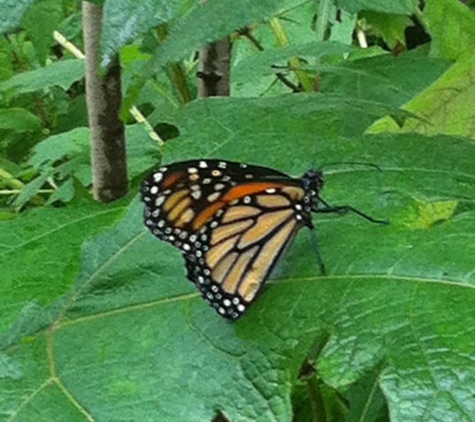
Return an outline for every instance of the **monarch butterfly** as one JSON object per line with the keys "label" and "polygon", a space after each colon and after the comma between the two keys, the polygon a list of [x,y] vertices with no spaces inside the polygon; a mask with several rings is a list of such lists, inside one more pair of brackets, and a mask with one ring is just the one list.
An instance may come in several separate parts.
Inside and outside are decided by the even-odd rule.
{"label": "monarch butterfly", "polygon": [[318,195],[324,184],[322,171],[309,170],[299,179],[273,169],[259,166],[220,160],[194,160],[170,164],[157,170],[144,180],[141,190],[141,198],[145,205],[144,216],[145,226],[158,238],[170,243],[182,251],[187,271],[187,276],[196,286],[203,296],[220,315],[231,320],[239,319],[255,299],[272,271],[298,231],[304,226],[313,229],[311,213],[346,212],[352,211],[373,222],[381,222],[349,206],[330,206]]}

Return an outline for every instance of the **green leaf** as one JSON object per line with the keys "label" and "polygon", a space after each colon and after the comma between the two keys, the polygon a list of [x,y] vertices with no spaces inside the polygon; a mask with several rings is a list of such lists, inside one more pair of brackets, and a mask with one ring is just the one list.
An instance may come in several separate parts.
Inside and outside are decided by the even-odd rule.
{"label": "green leaf", "polygon": [[442,133],[469,137],[475,140],[475,131],[473,125],[466,123],[471,121],[472,111],[467,105],[475,101],[475,87],[472,80],[472,75],[475,69],[475,59],[471,54],[461,58],[441,77],[418,96],[409,101],[403,108],[421,118],[419,119],[412,119],[406,122],[402,128],[398,126],[390,119],[384,118],[374,124],[370,130],[373,133],[393,131],[400,132],[417,132],[429,135]]}
{"label": "green leaf", "polygon": [[153,0],[143,0],[136,2],[132,2],[128,0],[107,0],[104,6],[104,18],[101,37],[102,47],[106,62],[122,47],[128,42],[141,35],[160,25],[178,17],[186,12],[190,9],[192,3],[187,0],[175,0],[164,2],[157,2]]}
{"label": "green leaf", "polygon": [[36,70],[20,73],[15,75],[9,79],[0,83],[0,91],[13,90],[16,95],[38,91],[55,86],[58,86],[66,90],[75,82],[84,77],[84,60],[78,59],[68,59],[55,62],[47,66]]}
{"label": "green leaf", "polygon": [[233,69],[233,84],[239,84],[248,81],[255,83],[255,79],[261,76],[265,76],[279,72],[283,72],[288,73],[287,67],[289,58],[296,56],[301,57],[308,57],[312,59],[324,57],[330,55],[342,55],[350,51],[351,47],[335,42],[317,42],[315,41],[310,43],[291,45],[279,48],[269,48],[264,51],[256,53],[238,62]]}
{"label": "green leaf", "polygon": [[[80,127],[71,131],[51,136],[35,146],[33,154],[29,162],[33,166],[38,169],[45,167],[50,167],[59,161],[63,162],[64,159],[74,160],[75,164],[71,169],[73,175],[75,170],[79,170],[83,175],[85,172],[84,166],[90,167],[90,142],[89,129]],[[137,124],[126,127],[127,153],[129,163],[128,170],[131,178],[141,174],[157,162],[159,158],[159,153],[158,146],[152,142],[149,138],[145,128]],[[80,177],[86,186],[91,183],[90,170],[89,168],[87,178]]]}
{"label": "green leaf", "polygon": [[12,323],[22,308],[31,301],[38,305],[43,306],[69,289],[79,269],[80,246],[84,240],[98,233],[105,228],[110,227],[123,215],[124,207],[118,204],[107,206],[89,202],[85,202],[74,207],[58,209],[48,208],[34,210],[21,215],[14,220],[0,222],[0,261],[2,269],[0,311],[0,331],[5,331]]}
{"label": "green leaf", "polygon": [[[89,186],[92,182],[92,174],[90,162],[90,144],[89,129],[80,127],[70,131],[51,136],[36,145],[29,162],[34,167],[40,171],[39,175],[22,190],[13,204],[17,207],[22,207],[36,194],[49,177],[55,176],[62,180],[73,177],[80,181],[83,186]],[[150,140],[144,127],[137,124],[126,127],[126,145],[128,161],[128,174],[131,179],[142,174],[159,161],[160,154],[158,146]],[[75,189],[70,179],[61,186],[61,191],[54,191],[48,201],[71,199],[74,195]]]}
{"label": "green leaf", "polygon": [[[236,136],[221,139],[221,144],[208,143],[211,153],[234,160],[238,150],[251,161],[269,165],[277,161],[274,154],[283,154],[281,170],[305,170],[311,160],[365,161],[380,164],[382,172],[362,166],[344,165],[328,172],[322,196],[333,204],[350,204],[375,216],[392,220],[389,226],[374,225],[356,216],[314,216],[322,253],[330,274],[320,277],[307,234],[303,229],[260,298],[243,319],[233,324],[220,319],[185,278],[180,252],[153,237],[142,227],[142,205],[134,201],[127,215],[116,228],[88,242],[83,249],[82,265],[73,290],[44,309],[31,309],[4,342],[21,341],[8,350],[9,367],[23,368],[22,378],[7,377],[0,380],[0,392],[9,391],[5,412],[29,421],[41,400],[45,416],[62,407],[67,414],[75,409],[91,420],[147,419],[150,414],[156,420],[191,421],[210,420],[218,408],[232,421],[291,421],[290,388],[296,381],[297,371],[314,339],[327,331],[330,341],[324,346],[317,364],[319,375],[329,385],[342,391],[376,366],[378,387],[382,389],[392,419],[409,422],[422,420],[469,421],[474,411],[471,398],[475,390],[475,368],[466,361],[475,348],[472,310],[475,305],[473,264],[475,221],[475,145],[468,140],[415,135],[369,136],[359,139],[316,139],[304,134],[317,132],[325,123],[317,120],[303,126],[294,114],[279,125],[273,120],[256,120],[267,125],[258,143],[246,137],[251,134],[243,115],[220,124]],[[460,204],[447,221],[424,230],[398,225],[399,197],[408,195],[420,198],[444,198]],[[188,150],[181,155],[203,156],[199,130],[195,142],[171,141],[169,150]],[[48,330],[33,334],[36,329],[55,320]],[[312,143],[317,142],[318,156],[312,150]],[[206,113],[200,127],[206,127]]]}
{"label": "green leaf", "polygon": [[33,166],[38,169],[39,169],[43,166],[52,164],[67,157],[73,157],[78,158],[87,155],[88,151],[87,148],[89,141],[89,128],[80,127],[70,131],[51,136],[35,146],[33,154],[29,162]]}
{"label": "green leaf", "polygon": [[396,14],[411,14],[417,11],[417,9],[419,2],[416,0],[395,0],[390,2],[383,0],[337,0],[336,2],[338,6],[352,13],[358,12],[362,10]]}
{"label": "green leaf", "polygon": [[377,36],[381,37],[388,46],[392,49],[399,43],[405,46],[405,32],[406,28],[413,25],[413,21],[407,15],[398,15],[369,11],[361,13],[361,18],[364,18],[366,26],[370,27],[366,29]]}
{"label": "green leaf", "polygon": [[428,202],[419,200],[415,197],[411,202],[411,206],[406,209],[402,210],[400,217],[401,223],[412,228],[426,229],[437,223],[449,219],[453,214],[458,204],[458,201],[451,200],[441,201],[432,201]]}
{"label": "green leaf", "polygon": [[432,0],[428,1],[423,13],[423,19],[429,30],[432,41],[431,46],[433,54],[438,57],[442,57],[451,60],[455,60],[464,55],[471,55],[472,51],[472,47],[475,41],[475,17],[473,12],[466,5],[459,1],[443,0]]}
{"label": "green leaf", "polygon": [[21,133],[23,132],[38,131],[42,126],[41,120],[29,111],[25,109],[17,108],[11,108],[7,109],[0,109],[0,129],[10,130]]}
{"label": "green leaf", "polygon": [[[262,0],[258,2],[247,0],[237,3],[231,0],[219,0],[206,2],[172,23],[169,34],[165,40],[158,48],[149,66],[149,70],[157,69],[168,62],[179,60],[209,42],[217,40],[232,33],[242,27],[259,22],[274,15],[296,3],[295,0],[280,1],[276,0]],[[224,15],[227,19],[218,19]],[[199,32],[195,28],[200,28]]]}
{"label": "green leaf", "polygon": [[23,17],[22,22],[23,26],[36,49],[36,53],[40,63],[44,64],[45,61],[51,47],[54,42],[53,35],[54,31],[62,20],[63,16],[62,4],[56,0],[38,0],[28,9]]}
{"label": "green leaf", "polygon": [[323,69],[322,75],[321,91],[363,99],[378,101],[397,107],[409,101],[432,84],[450,67],[450,62],[440,59],[429,58],[422,51],[414,50],[395,57],[388,54],[357,60],[347,61],[337,65],[328,66],[328,70]]}
{"label": "green leaf", "polygon": [[48,198],[47,205],[53,204],[56,200],[64,203],[70,202],[74,198],[75,190],[74,181],[70,178],[58,187],[58,189]]}
{"label": "green leaf", "polygon": [[52,169],[49,169],[30,181],[23,187],[18,195],[14,200],[12,205],[15,209],[19,210],[25,206],[39,191],[48,179],[53,173]]}
{"label": "green leaf", "polygon": [[18,26],[25,12],[31,4],[32,4],[37,0],[17,0],[13,1],[9,0],[0,0],[0,9],[2,12],[0,15],[0,34],[4,34],[14,29]]}
{"label": "green leaf", "polygon": [[353,45],[353,35],[357,21],[358,17],[356,13],[350,13],[344,10],[340,10],[338,15],[336,8],[334,11],[334,17],[330,16],[331,31],[329,40],[340,42],[349,45]]}
{"label": "green leaf", "polygon": [[[336,95],[313,93],[305,93],[271,98],[213,98],[192,102],[184,109],[171,113],[168,117],[161,113],[159,117],[177,125],[183,138],[180,142],[173,140],[165,144],[164,149],[167,155],[167,161],[175,161],[192,157],[219,157],[225,151],[236,160],[246,162],[256,161],[260,144],[268,142],[273,149],[265,151],[264,156],[269,155],[269,164],[277,168],[287,169],[291,172],[302,171],[288,156],[288,143],[296,150],[308,150],[312,156],[305,165],[309,168],[312,164],[313,155],[317,149],[317,141],[324,138],[333,139],[339,135],[351,137],[361,135],[369,124],[379,116],[399,112],[396,108],[378,102],[353,99]],[[316,163],[321,166],[325,162],[335,161],[319,155]],[[196,131],[196,127],[206,127],[206,131]],[[237,120],[239,115],[239,125],[235,127]],[[150,115],[150,120],[155,119],[154,115]]]}

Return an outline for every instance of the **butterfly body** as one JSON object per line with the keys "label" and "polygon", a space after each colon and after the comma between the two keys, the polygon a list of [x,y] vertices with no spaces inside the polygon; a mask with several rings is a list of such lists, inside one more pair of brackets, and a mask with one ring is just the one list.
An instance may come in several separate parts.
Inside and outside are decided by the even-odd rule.
{"label": "butterfly body", "polygon": [[299,180],[273,169],[220,160],[194,160],[174,164],[158,169],[144,181],[141,192],[145,208],[144,217],[147,228],[158,238],[172,244],[182,251],[189,279],[196,285],[205,299],[223,316],[230,319],[238,319],[258,295],[264,283],[300,228],[304,226],[313,228],[311,212],[318,209],[318,193],[323,185],[322,173],[310,170]]}

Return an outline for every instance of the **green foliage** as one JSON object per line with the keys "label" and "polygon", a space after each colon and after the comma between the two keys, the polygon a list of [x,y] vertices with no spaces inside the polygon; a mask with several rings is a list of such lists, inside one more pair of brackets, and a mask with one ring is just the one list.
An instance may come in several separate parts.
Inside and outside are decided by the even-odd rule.
{"label": "green foliage", "polygon": [[397,0],[389,2],[382,0],[337,0],[336,2],[339,7],[352,13],[364,10],[393,14],[410,14],[414,12],[418,6],[418,0]]}
{"label": "green foliage", "polygon": [[75,278],[79,267],[80,247],[85,240],[107,227],[111,227],[123,214],[125,207],[117,205],[106,207],[86,201],[82,201],[73,207],[62,209],[37,209],[18,219],[3,222],[0,226],[0,236],[2,240],[0,251],[0,261],[4,270],[2,274],[2,296],[0,321],[1,331],[5,331],[17,318],[20,310],[29,302],[42,306],[48,303],[60,294],[67,291]]}
{"label": "green foliage", "polygon": [[14,29],[19,24],[22,17],[27,10],[30,5],[34,4],[36,0],[20,0],[16,1],[2,0],[0,2],[0,9],[3,11],[0,15],[0,33],[3,34]]}
{"label": "green foliage", "polygon": [[373,32],[377,36],[381,37],[386,44],[391,48],[395,48],[398,43],[405,43],[405,31],[407,27],[412,26],[412,21],[407,15],[394,15],[386,13],[381,13],[368,11],[360,14],[360,16],[364,21],[364,30]]}
{"label": "green foliage", "polygon": [[[120,52],[126,101],[122,115],[131,124],[128,108],[135,104],[145,111],[149,122],[167,142],[160,149],[141,125],[129,124],[126,135],[132,195],[116,204],[100,205],[90,200],[91,173],[82,61],[58,53],[50,32],[58,27],[81,47],[79,3],[46,1],[1,2],[0,30],[7,33],[0,43],[0,219],[0,422],[68,420],[208,421],[220,413],[232,421],[313,421],[325,414],[328,421],[415,421],[473,422],[475,385],[473,315],[475,204],[475,146],[470,103],[474,103],[473,13],[458,0],[428,0],[422,13],[416,0],[338,0],[339,14],[330,18],[324,41],[315,42],[315,3],[292,0],[248,2],[212,1],[199,6],[193,1],[105,1],[102,39],[104,63]],[[314,221],[328,276],[320,276],[307,231],[303,229],[248,314],[235,324],[220,319],[186,279],[181,253],[148,233],[142,223],[143,208],[135,194],[140,178],[163,157],[163,163],[191,158],[214,157],[271,166],[298,177],[311,166],[324,167],[326,183],[321,196],[331,204],[349,204],[377,218],[390,220],[388,226],[373,224],[356,216],[315,215]],[[247,25],[247,30],[233,35],[232,97],[196,100],[183,107],[178,91],[197,95],[195,49]],[[428,30],[433,42],[412,51],[399,51],[397,46],[406,46],[406,29],[416,24]],[[319,91],[294,94],[276,78],[278,74],[297,86],[303,74]],[[371,24],[370,49],[360,49],[350,34]],[[182,71],[181,87],[170,77],[173,69]],[[40,26],[35,22],[50,12],[51,20]],[[166,63],[190,57],[173,68]]]}
{"label": "green foliage", "polygon": [[12,97],[22,94],[35,92],[44,89],[48,89],[57,86],[65,90],[69,89],[73,83],[81,80],[84,76],[84,60],[70,59],[52,63],[48,66],[39,68],[34,70],[17,74],[6,80],[0,83],[0,92],[7,92]]}
{"label": "green foliage", "polygon": [[[90,162],[89,128],[78,128],[71,131],[52,136],[36,146],[29,162],[39,173],[26,187],[15,200],[14,205],[20,208],[39,193],[40,188],[47,179],[53,177],[61,184],[58,190],[52,192],[52,196],[49,200],[50,204],[60,198],[64,203],[70,201],[74,196],[75,189],[71,182],[71,177],[77,179],[84,188],[92,185],[92,178]],[[159,160],[159,152],[155,144],[150,143],[143,129],[137,126],[129,126],[126,131],[127,142],[126,146],[129,165],[129,176],[133,178],[144,173]],[[63,192],[58,191],[63,187]]]}
{"label": "green foliage", "polygon": [[433,39],[431,46],[434,53],[442,57],[453,60],[457,59],[465,54],[470,54],[471,50],[470,45],[474,42],[475,36],[475,29],[474,24],[475,18],[473,12],[460,2],[450,2],[442,0],[433,0],[428,3],[427,7],[424,11],[424,17],[428,27],[431,31],[431,35]]}
{"label": "green foliage", "polygon": [[[458,2],[447,2],[439,0],[430,1],[424,13],[428,27],[434,29],[431,33],[435,41],[431,44],[432,54],[447,59],[457,59],[456,63],[441,77],[420,95],[408,102],[404,109],[423,117],[423,119],[410,121],[403,127],[395,127],[393,120],[383,119],[375,124],[372,129],[373,132],[385,131],[417,131],[428,135],[442,133],[465,136],[475,138],[474,126],[470,123],[472,114],[471,109],[466,105],[475,101],[475,87],[473,83],[473,70],[475,66],[475,59],[469,51],[470,47],[475,41],[475,14]],[[462,34],[457,31],[446,30],[453,26],[464,29]]]}
{"label": "green foliage", "polygon": [[41,127],[41,123],[39,119],[33,114],[27,110],[23,109],[12,108],[8,109],[0,109],[0,130],[14,130],[22,132],[35,131]]}
{"label": "green foliage", "polygon": [[44,64],[49,52],[51,44],[51,35],[63,19],[63,15],[62,4],[56,0],[38,0],[27,10],[23,18],[23,27],[28,32],[37,53],[37,57],[40,63]]}
{"label": "green foliage", "polygon": [[102,40],[103,50],[107,60],[129,41],[151,29],[179,18],[195,6],[197,2],[192,2],[189,0],[175,0],[163,2],[157,2],[153,0],[148,0],[137,2],[133,2],[126,0],[115,0],[105,2],[104,12],[105,16],[102,34]]}
{"label": "green foliage", "polygon": [[[473,242],[470,236],[475,224],[473,185],[463,181],[475,177],[472,162],[474,147],[470,141],[414,135],[366,137],[356,140],[336,138],[318,141],[318,155],[309,156],[311,138],[299,121],[281,132],[281,139],[263,132],[260,144],[247,137],[251,131],[239,127],[240,118],[229,130],[239,132],[245,142],[238,145],[230,139],[210,148],[222,158],[234,158],[238,148],[245,151],[244,158],[269,155],[261,161],[268,165],[283,147],[293,152],[284,170],[306,169],[309,161],[322,156],[329,160],[341,158],[379,163],[383,172],[346,165],[329,173],[324,196],[333,203],[350,203],[378,217],[389,217],[391,226],[373,225],[354,216],[316,218],[322,253],[331,274],[324,278],[315,275],[316,263],[306,233],[302,232],[262,297],[243,320],[232,325],[216,317],[185,278],[180,253],[144,232],[141,222],[141,206],[135,201],[126,217],[114,230],[89,242],[83,250],[82,265],[74,287],[65,297],[34,313],[34,321],[58,320],[54,329],[21,346],[12,357],[16,366],[22,367],[36,354],[36,367],[54,367],[59,381],[76,401],[87,404],[88,412],[98,419],[136,414],[145,419],[149,413],[163,420],[172,413],[174,420],[209,420],[218,406],[233,420],[287,420],[291,417],[288,396],[297,374],[289,369],[303,361],[308,347],[318,333],[332,333],[318,361],[319,372],[328,384],[342,391],[375,365],[383,363],[378,378],[391,412],[400,420],[419,421],[427,407],[433,413],[455,411],[445,402],[432,402],[440,382],[450,382],[447,394],[463,406],[454,421],[473,410],[464,398],[472,389],[471,383],[457,384],[458,377],[470,378],[475,375],[463,356],[473,350],[475,339],[470,330],[472,299],[470,294]],[[459,203],[460,210],[445,223],[425,229],[412,228],[399,215],[409,196],[415,201],[449,198]],[[6,388],[13,383],[22,389],[45,380],[46,374],[25,374],[18,380],[5,381]],[[25,322],[8,341],[13,341],[34,334]],[[58,384],[54,381],[43,389],[44,400],[53,401]],[[200,154],[198,138],[194,150],[190,144],[183,156]],[[304,136],[307,148],[298,147],[292,142]],[[47,355],[47,343],[54,343],[54,354]],[[10,400],[9,407],[14,410],[20,404]],[[316,132],[324,123],[310,124]],[[162,407],[154,408],[157,393]],[[199,115],[193,123],[207,122]],[[177,153],[185,147],[174,142]],[[451,167],[455,159],[458,163],[457,171]],[[420,410],[413,407],[415,396]],[[434,256],[443,255],[443,260],[434,260]],[[430,147],[435,155],[425,154]]]}

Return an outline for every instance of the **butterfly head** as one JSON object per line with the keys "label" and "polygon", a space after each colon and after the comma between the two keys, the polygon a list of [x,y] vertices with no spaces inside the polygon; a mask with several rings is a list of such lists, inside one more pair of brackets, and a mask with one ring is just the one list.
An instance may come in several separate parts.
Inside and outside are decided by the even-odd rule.
{"label": "butterfly head", "polygon": [[308,205],[307,212],[313,211],[318,208],[318,205],[320,201],[320,192],[324,185],[324,180],[322,171],[311,169],[304,173],[301,179],[302,183],[305,193],[305,201]]}
{"label": "butterfly head", "polygon": [[323,172],[311,169],[304,173],[302,180],[303,186],[306,192],[312,196],[317,196],[323,187],[324,183]]}

